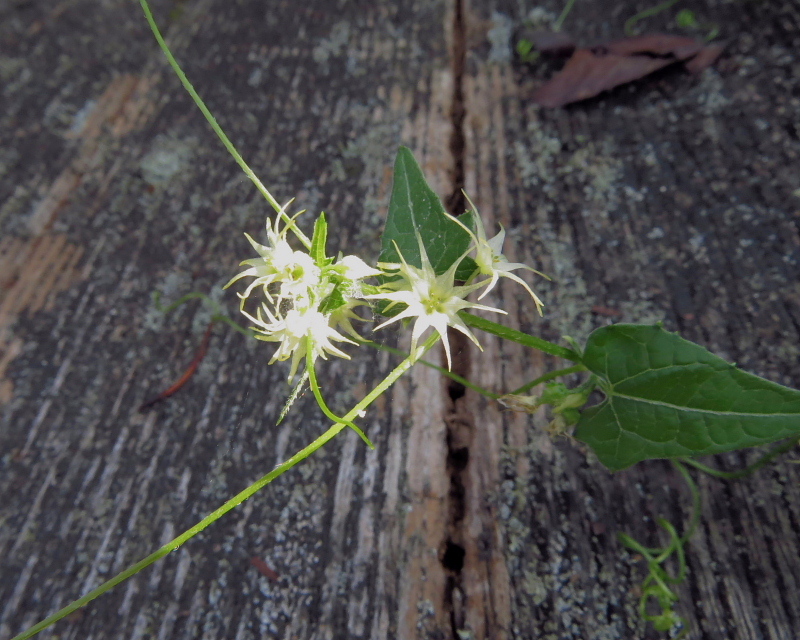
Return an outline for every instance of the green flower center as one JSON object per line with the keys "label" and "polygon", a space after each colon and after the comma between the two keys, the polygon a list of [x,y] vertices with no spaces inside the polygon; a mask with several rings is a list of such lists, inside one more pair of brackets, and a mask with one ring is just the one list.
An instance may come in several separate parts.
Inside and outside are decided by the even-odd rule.
{"label": "green flower center", "polygon": [[423,301],[423,305],[427,313],[431,314],[436,313],[443,312],[446,299],[444,296],[438,295],[435,293],[430,293],[432,294]]}

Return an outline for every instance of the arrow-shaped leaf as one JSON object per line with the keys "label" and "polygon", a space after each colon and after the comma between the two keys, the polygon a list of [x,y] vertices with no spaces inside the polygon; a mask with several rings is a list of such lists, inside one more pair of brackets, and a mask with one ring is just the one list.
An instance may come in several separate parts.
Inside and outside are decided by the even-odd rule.
{"label": "arrow-shaped leaf", "polygon": [[[421,264],[420,249],[414,230],[419,232],[426,252],[436,274],[444,273],[467,249],[470,243],[469,234],[455,222],[446,216],[441,200],[427,183],[421,170],[408,147],[400,147],[395,162],[392,191],[387,219],[382,239],[381,262],[399,263],[399,257],[395,248],[394,242],[408,263],[419,268]],[[465,280],[474,272],[476,265],[472,259],[464,259],[456,274],[456,279]],[[471,219],[464,223],[470,225]]]}

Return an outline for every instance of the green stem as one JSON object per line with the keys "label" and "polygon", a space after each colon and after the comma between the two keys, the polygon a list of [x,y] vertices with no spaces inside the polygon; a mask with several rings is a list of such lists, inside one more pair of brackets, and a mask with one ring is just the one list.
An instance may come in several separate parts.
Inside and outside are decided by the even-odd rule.
{"label": "green stem", "polygon": [[681,474],[686,482],[690,490],[692,498],[693,508],[689,526],[684,534],[680,539],[682,544],[687,542],[693,535],[699,523],[701,512],[701,496],[697,485],[682,462],[688,462],[684,459],[680,461],[676,460],[672,460],[673,464]]}
{"label": "green stem", "polygon": [[572,9],[575,2],[575,0],[568,0],[565,6],[560,15],[554,24],[553,29],[555,31],[560,31],[566,18]]}
{"label": "green stem", "polygon": [[173,70],[176,74],[184,87],[203,114],[213,130],[218,136],[227,150],[277,213],[294,232],[308,250],[312,245],[308,238],[295,224],[247,164],[235,148],[202,100],[190,82],[167,46],[156,24],[146,0],[139,0],[149,25],[159,45]]}
{"label": "green stem", "polygon": [[463,311],[458,314],[467,325],[498,336],[539,350],[549,354],[575,362],[581,362],[581,356],[571,349],[566,348],[547,341],[504,326]]}
{"label": "green stem", "polygon": [[765,454],[755,462],[741,470],[732,472],[727,472],[718,470],[690,458],[682,458],[681,462],[692,466],[705,473],[722,479],[731,480],[738,479],[748,475],[759,469],[778,456],[789,451],[797,445],[798,441],[795,437],[781,444],[771,451]]}
{"label": "green stem", "polygon": [[344,418],[339,417],[330,410],[323,397],[318,383],[315,371],[315,359],[313,353],[313,341],[311,337],[307,337],[306,360],[306,370],[312,392],[320,408],[329,419],[337,423],[341,423],[353,429],[371,449],[375,449],[374,445],[362,430],[351,421]]}
{"label": "green stem", "polygon": [[[447,369],[421,359],[419,363],[435,370],[441,374],[490,399],[496,400],[507,395],[520,395],[538,385],[562,376],[578,373],[587,370],[585,366],[581,364],[574,365],[570,367],[556,370],[543,375],[507,394],[492,392]],[[404,357],[409,357],[408,352],[371,341],[364,341],[360,343]]]}
{"label": "green stem", "polygon": [[[234,497],[182,534],[150,555],[99,586],[87,594],[58,611],[12,639],[13,640],[26,640],[83,606],[179,547],[228,512],[249,498],[270,482],[309,456],[347,427],[345,423],[337,422],[310,444]],[[345,415],[343,419],[350,422],[355,418],[413,366],[411,359],[406,359]],[[436,343],[439,338],[438,334],[433,334],[422,346],[423,353]]]}
{"label": "green stem", "polygon": [[633,29],[637,22],[647,18],[652,17],[668,9],[678,2],[678,0],[665,0],[665,1],[655,6],[651,7],[636,14],[627,20],[624,25],[624,32],[629,36],[634,35]]}
{"label": "green stem", "polygon": [[[441,374],[470,389],[488,398],[495,400],[505,395],[492,392],[474,383],[459,375],[454,373],[447,369],[421,359],[417,359],[418,363],[433,369]],[[408,352],[372,341],[363,340],[360,344],[367,345],[406,358],[411,356]]]}
{"label": "green stem", "polygon": [[581,372],[587,371],[586,367],[581,364],[577,364],[570,367],[555,370],[545,374],[529,382],[508,394],[511,395],[521,395],[538,385],[549,381],[559,377]]}

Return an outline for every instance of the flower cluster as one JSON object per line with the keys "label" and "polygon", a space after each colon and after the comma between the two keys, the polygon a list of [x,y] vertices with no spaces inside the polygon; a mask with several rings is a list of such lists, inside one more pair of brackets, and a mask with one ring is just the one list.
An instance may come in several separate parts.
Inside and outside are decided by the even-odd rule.
{"label": "flower cluster", "polygon": [[[446,328],[452,327],[465,335],[480,348],[480,344],[458,313],[468,309],[506,313],[499,309],[468,301],[467,295],[484,287],[478,299],[482,299],[496,284],[500,276],[509,278],[525,286],[541,314],[542,302],[519,276],[511,272],[521,268],[535,271],[522,263],[510,263],[501,252],[505,234],[503,229],[493,238],[487,239],[481,220],[473,206],[474,231],[458,219],[447,215],[469,234],[470,246],[444,273],[437,274],[432,266],[420,233],[416,230],[420,267],[409,264],[396,245],[400,263],[378,263],[379,269],[373,268],[354,255],[335,259],[325,257],[324,248],[327,229],[324,215],[316,222],[313,240],[308,241],[295,225],[296,216],[290,218],[283,209],[274,223],[268,220],[266,225],[268,244],[263,246],[245,234],[259,257],[241,262],[246,269],[233,278],[226,287],[245,277],[254,278],[241,296],[241,311],[254,323],[258,339],[280,343],[270,362],[291,359],[290,382],[296,373],[302,359],[310,354],[311,361],[329,354],[350,359],[334,342],[357,344],[352,338],[363,340],[353,327],[352,320],[363,320],[353,309],[369,300],[384,300],[383,313],[396,309],[396,314],[375,328],[380,329],[396,322],[415,318],[411,339],[411,358],[416,359],[421,355],[420,338],[430,328],[435,330],[443,342],[449,368],[452,360]],[[477,267],[467,284],[456,284],[456,273],[463,259],[471,254]],[[258,290],[264,295],[254,316],[245,309],[245,301]],[[290,229],[305,244],[307,251],[294,250],[286,238]],[[361,282],[364,278],[383,275],[387,281],[379,287],[368,287]]]}
{"label": "flower cluster", "polygon": [[[291,218],[285,212],[285,207],[274,222],[268,219],[266,225],[268,244],[263,246],[246,234],[248,241],[260,256],[240,263],[248,268],[238,274],[226,284],[226,288],[245,277],[255,278],[240,296],[241,300],[240,310],[254,324],[257,338],[266,341],[280,343],[269,363],[291,359],[289,382],[293,379],[300,363],[310,350],[312,361],[330,354],[347,359],[350,357],[333,342],[357,343],[336,330],[341,329],[356,339],[360,339],[350,320],[361,319],[352,309],[362,303],[361,280],[381,273],[355,256],[340,257],[336,260],[324,256],[324,248],[326,229],[324,216],[320,217],[315,228],[315,236],[307,248],[316,253],[314,257],[308,252],[293,249],[286,237],[289,230],[296,230],[295,223],[298,214]],[[245,309],[246,299],[259,289],[264,295],[254,316]],[[285,223],[280,229],[280,221]]]}

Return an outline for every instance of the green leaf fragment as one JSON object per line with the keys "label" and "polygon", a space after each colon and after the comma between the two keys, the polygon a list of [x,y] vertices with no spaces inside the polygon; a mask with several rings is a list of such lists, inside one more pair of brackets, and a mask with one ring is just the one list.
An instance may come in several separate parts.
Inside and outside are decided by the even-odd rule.
{"label": "green leaf fragment", "polygon": [[332,291],[320,304],[319,309],[322,314],[329,315],[346,304],[345,298],[341,290],[341,283],[335,285],[334,289]]}
{"label": "green leaf fragment", "polygon": [[678,26],[684,29],[695,29],[700,27],[700,25],[692,11],[687,9],[683,9],[677,13],[675,19]]}
{"label": "green leaf fragment", "polygon": [[766,444],[800,434],[800,392],[744,372],[703,348],[657,326],[619,324],[601,328],[591,334],[584,353],[583,364],[598,377],[606,398],[603,402],[582,412],[574,436],[591,447],[604,465],[613,470],[619,470],[646,459],[706,455]]}
{"label": "green leaf fragment", "polygon": [[326,258],[327,224],[324,212],[322,212],[315,223],[311,244],[310,254],[315,264],[322,269],[327,263]]}

